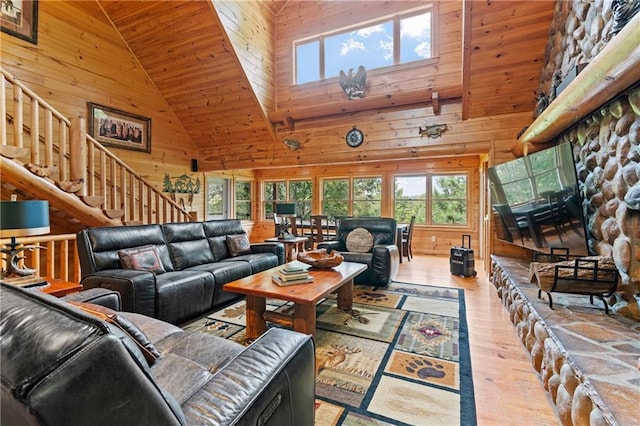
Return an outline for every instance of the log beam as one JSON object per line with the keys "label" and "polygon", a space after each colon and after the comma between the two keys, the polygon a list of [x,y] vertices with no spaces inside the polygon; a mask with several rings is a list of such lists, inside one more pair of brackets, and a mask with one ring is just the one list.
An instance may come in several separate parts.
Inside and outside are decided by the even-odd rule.
{"label": "log beam", "polygon": [[445,99],[454,99],[462,97],[461,86],[454,86],[441,88],[437,91],[429,89],[366,97],[361,99],[353,100],[347,100],[303,107],[289,110],[280,110],[272,112],[268,114],[269,120],[274,124],[284,123],[289,130],[292,130],[294,121],[301,120],[380,109],[384,108],[422,104],[425,105],[433,102],[433,95],[435,92],[438,101]]}
{"label": "log beam", "polygon": [[[631,86],[640,79],[640,24],[640,14],[637,14],[611,41],[544,111],[537,118],[519,138],[517,144],[523,145],[530,144],[545,144],[593,111]],[[519,151],[524,149],[514,147],[511,151]]]}

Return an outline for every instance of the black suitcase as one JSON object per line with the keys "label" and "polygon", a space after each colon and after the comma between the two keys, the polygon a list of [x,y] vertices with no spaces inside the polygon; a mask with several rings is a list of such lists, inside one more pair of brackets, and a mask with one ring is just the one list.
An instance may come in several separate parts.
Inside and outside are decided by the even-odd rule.
{"label": "black suitcase", "polygon": [[[475,277],[477,274],[475,270],[474,253],[473,249],[471,249],[471,235],[467,234],[463,234],[462,239],[462,247],[452,247],[450,253],[450,270],[451,274],[467,277]],[[468,238],[468,245],[465,247],[465,242]]]}

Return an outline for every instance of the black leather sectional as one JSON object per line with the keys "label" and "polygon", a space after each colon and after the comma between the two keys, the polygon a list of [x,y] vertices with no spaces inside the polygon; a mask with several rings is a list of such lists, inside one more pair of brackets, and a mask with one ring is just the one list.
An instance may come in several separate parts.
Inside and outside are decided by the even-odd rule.
{"label": "black leather sectional", "polygon": [[[118,291],[122,298],[122,307],[124,311],[134,312],[166,321],[175,324],[179,324],[242,296],[223,291],[224,284],[279,265],[285,261],[284,245],[280,243],[247,244],[247,253],[237,254],[229,250],[229,238],[246,235],[239,220],[213,220],[201,222],[170,223],[159,225],[118,226],[86,229],[78,233],[77,238],[82,277],[81,282],[85,289],[100,287]],[[130,249],[153,246],[160,260],[160,271],[126,269],[121,261],[122,252]]]}

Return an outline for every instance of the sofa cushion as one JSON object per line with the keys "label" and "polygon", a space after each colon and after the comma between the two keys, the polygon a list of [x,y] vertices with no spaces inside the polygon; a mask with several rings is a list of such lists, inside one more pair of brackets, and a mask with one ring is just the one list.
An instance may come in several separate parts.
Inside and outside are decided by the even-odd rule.
{"label": "sofa cushion", "polygon": [[156,276],[156,311],[154,316],[162,320],[175,324],[185,321],[211,309],[213,301],[215,282],[214,277],[210,272],[193,270],[182,270]]}
{"label": "sofa cushion", "polygon": [[255,274],[274,267],[278,266],[279,262],[278,260],[278,256],[272,253],[252,253],[248,254],[241,255],[223,260],[221,263],[230,262],[245,262],[249,264],[250,268],[250,274]]}
{"label": "sofa cushion", "polygon": [[349,233],[346,239],[346,247],[350,252],[365,253],[369,252],[373,247],[373,237],[371,233],[367,230],[363,228],[356,228]]}
{"label": "sofa cushion", "polygon": [[125,269],[140,270],[152,272],[156,274],[160,274],[166,272],[161,262],[157,248],[152,245],[145,246],[122,250],[117,253],[124,268]]}
{"label": "sofa cushion", "polygon": [[120,269],[122,266],[118,254],[119,250],[150,245],[156,246],[165,271],[170,271],[174,270],[161,226],[157,225],[132,225],[130,226],[108,227],[92,228],[83,230],[78,233],[79,252],[83,274],[104,270]]}
{"label": "sofa cushion", "polygon": [[177,270],[183,270],[196,265],[208,263],[215,261],[214,257],[207,240],[201,223],[182,222],[184,223],[171,223],[162,225],[166,240],[173,264]]}
{"label": "sofa cushion", "polygon": [[234,257],[239,255],[251,253],[250,241],[246,234],[236,234],[232,235],[226,235],[226,242],[231,256]]}
{"label": "sofa cushion", "polygon": [[143,331],[139,329],[136,325],[123,316],[118,315],[117,312],[107,307],[91,303],[75,301],[70,300],[69,303],[79,308],[85,312],[107,322],[115,325],[122,330],[129,339],[123,338],[125,345],[129,345],[131,341],[136,344],[144,356],[149,366],[152,366],[160,355],[158,351],[147,337]]}

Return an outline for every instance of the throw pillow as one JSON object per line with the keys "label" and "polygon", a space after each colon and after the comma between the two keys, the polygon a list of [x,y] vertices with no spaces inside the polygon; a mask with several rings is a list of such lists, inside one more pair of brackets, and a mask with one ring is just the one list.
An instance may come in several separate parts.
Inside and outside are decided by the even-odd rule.
{"label": "throw pillow", "polygon": [[249,240],[247,234],[236,234],[232,235],[226,235],[226,242],[231,256],[234,257],[240,255],[247,254],[251,253],[250,241]]}
{"label": "throw pillow", "polygon": [[367,230],[363,228],[356,228],[349,233],[346,239],[346,246],[349,252],[365,253],[369,252],[373,247],[373,237],[371,233]]}
{"label": "throw pillow", "polygon": [[[160,354],[153,344],[144,333],[143,331],[125,317],[117,315],[117,312],[109,308],[99,305],[85,302],[69,301],[68,303],[101,320],[114,325],[124,333],[138,348],[142,353],[149,366],[153,365]],[[129,342],[123,339],[126,346]]]}
{"label": "throw pillow", "polygon": [[161,262],[157,248],[154,246],[150,245],[140,247],[122,250],[118,251],[118,255],[122,264],[125,269],[150,271],[156,274],[161,274],[166,272]]}

